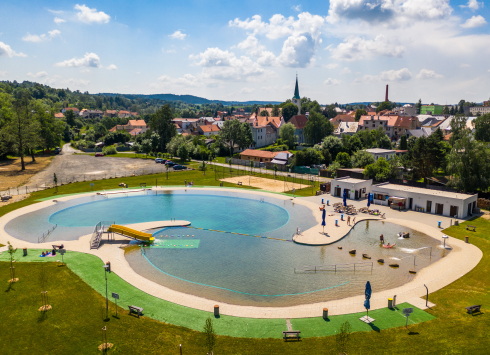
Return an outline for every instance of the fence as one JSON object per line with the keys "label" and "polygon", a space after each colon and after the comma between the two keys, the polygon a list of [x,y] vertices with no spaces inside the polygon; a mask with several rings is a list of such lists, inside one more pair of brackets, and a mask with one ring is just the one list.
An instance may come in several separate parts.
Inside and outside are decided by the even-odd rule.
{"label": "fence", "polygon": [[362,270],[366,270],[369,266],[371,273],[373,269],[373,262],[365,262],[363,263],[358,263],[336,264],[329,265],[309,266],[305,266],[297,268],[294,268],[294,273],[312,273],[328,271],[332,272],[332,271],[336,273],[338,271],[352,270],[356,273],[356,268]]}
{"label": "fence", "polygon": [[[245,160],[234,158],[227,157],[225,160],[228,164],[231,158],[232,164],[239,165],[247,167],[250,167],[250,160]],[[264,163],[265,164],[265,168],[273,170],[276,165],[278,171],[282,171],[286,172],[288,169],[286,165],[275,164],[273,163],[268,162]],[[254,168],[259,168],[261,162],[253,161],[254,165]]]}
{"label": "fence", "polygon": [[294,172],[296,173],[303,174],[307,174],[318,175],[320,174],[320,170],[315,168],[310,168],[302,166],[295,166],[294,168]]}

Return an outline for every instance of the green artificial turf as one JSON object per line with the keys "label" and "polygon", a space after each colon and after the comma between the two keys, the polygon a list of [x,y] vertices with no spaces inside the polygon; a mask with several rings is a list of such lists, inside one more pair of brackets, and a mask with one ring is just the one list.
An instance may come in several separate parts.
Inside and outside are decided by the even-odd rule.
{"label": "green artificial turf", "polygon": [[[144,308],[144,315],[156,320],[196,330],[200,330],[205,321],[212,313],[181,306],[149,295],[124,281],[114,273],[110,273],[108,277],[108,289],[109,295],[113,292],[120,294],[119,305],[133,305]],[[398,312],[386,308],[370,312],[371,316],[376,319],[375,326],[370,326],[358,320],[365,313],[358,313],[347,315],[331,316],[328,322],[319,317],[290,319],[294,329],[301,330],[303,337],[311,337],[333,335],[344,321],[349,321],[353,326],[353,331],[369,331],[377,328],[383,329],[405,325],[405,317]],[[268,319],[235,317],[223,315],[213,321],[217,334],[235,337],[270,338],[282,338],[282,331],[287,330],[286,319]],[[85,282],[101,295],[105,295],[105,283],[103,267],[104,263],[96,256],[89,254],[68,251],[64,256],[64,260],[68,267]],[[18,249],[15,255],[16,262],[45,262],[61,260],[61,256],[51,257],[39,257],[42,250],[29,249],[26,257],[22,257],[22,250]],[[434,319],[431,315],[414,307],[414,314],[410,322],[413,324]],[[5,252],[0,255],[0,261],[8,261],[10,256]],[[407,303],[398,307],[409,307]]]}

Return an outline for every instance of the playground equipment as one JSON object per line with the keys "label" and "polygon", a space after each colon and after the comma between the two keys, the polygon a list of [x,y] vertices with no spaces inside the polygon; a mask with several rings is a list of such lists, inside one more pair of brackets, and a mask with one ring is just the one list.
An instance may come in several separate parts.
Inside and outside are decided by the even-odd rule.
{"label": "playground equipment", "polygon": [[155,239],[152,234],[143,232],[119,225],[112,224],[110,228],[109,226],[108,232],[117,233],[128,237],[147,242],[151,242]]}

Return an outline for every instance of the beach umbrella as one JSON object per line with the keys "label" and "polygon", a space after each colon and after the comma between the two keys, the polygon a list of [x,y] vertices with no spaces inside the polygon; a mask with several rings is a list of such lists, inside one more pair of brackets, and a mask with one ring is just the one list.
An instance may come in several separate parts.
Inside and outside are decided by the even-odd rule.
{"label": "beach umbrella", "polygon": [[371,193],[369,193],[368,196],[367,207],[370,207],[371,201]]}
{"label": "beach umbrella", "polygon": [[371,286],[369,281],[367,281],[365,288],[365,298],[364,307],[365,307],[367,311],[367,315],[368,317],[368,312],[370,308],[370,300],[372,292]]}
{"label": "beach umbrella", "polygon": [[327,209],[323,208],[322,216],[322,220],[323,232],[324,234],[324,228],[326,224],[325,222],[326,214],[326,210]]}
{"label": "beach umbrella", "polygon": [[347,189],[344,189],[343,196],[343,205],[346,206],[347,206],[346,202],[347,198]]}

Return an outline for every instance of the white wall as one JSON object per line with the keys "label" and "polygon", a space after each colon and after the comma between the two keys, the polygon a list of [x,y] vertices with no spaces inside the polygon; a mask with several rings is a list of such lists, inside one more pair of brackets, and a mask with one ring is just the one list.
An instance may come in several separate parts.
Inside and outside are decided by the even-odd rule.
{"label": "white wall", "polygon": [[355,183],[355,184],[351,182],[347,182],[342,178],[338,179],[333,179],[331,182],[331,196],[335,196],[335,189],[340,186],[341,190],[341,193],[339,197],[342,198],[344,189],[348,189],[349,192],[347,198],[354,200],[355,198],[355,192],[352,192],[352,190],[357,191],[361,190],[364,188],[367,190],[364,192],[359,192],[359,199],[364,198],[364,194],[371,192],[372,180],[367,180]]}

